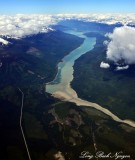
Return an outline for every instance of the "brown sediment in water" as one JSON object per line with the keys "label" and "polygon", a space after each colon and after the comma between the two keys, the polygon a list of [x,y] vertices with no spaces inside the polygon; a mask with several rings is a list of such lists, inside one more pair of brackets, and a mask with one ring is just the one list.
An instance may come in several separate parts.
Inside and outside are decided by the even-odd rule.
{"label": "brown sediment in water", "polygon": [[[61,68],[61,78],[59,83],[53,84],[48,83],[46,86],[46,88],[47,92],[52,94],[55,97],[63,101],[70,102],[74,103],[79,106],[86,106],[94,108],[109,116],[114,120],[120,123],[126,124],[130,126],[135,127],[135,122],[130,120],[123,120],[118,117],[110,111],[107,109],[95,103],[90,102],[79,98],[76,92],[72,88],[70,83],[72,82],[73,78],[73,74],[74,70],[73,67],[75,60],[79,58],[82,55],[93,49],[94,46],[96,42],[95,39],[90,38],[86,37],[83,35],[80,36],[84,38],[85,38],[84,43],[79,47],[73,51],[63,59],[65,62],[65,64],[63,68]],[[57,75],[54,80],[58,78]]]}

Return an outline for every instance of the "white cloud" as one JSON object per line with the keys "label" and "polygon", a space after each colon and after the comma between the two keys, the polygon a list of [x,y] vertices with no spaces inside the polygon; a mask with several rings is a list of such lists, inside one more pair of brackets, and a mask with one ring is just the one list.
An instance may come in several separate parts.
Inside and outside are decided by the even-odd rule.
{"label": "white cloud", "polygon": [[27,15],[19,14],[14,16],[0,15],[0,35],[3,36],[8,36],[12,37],[17,38],[33,34],[36,34],[40,32],[48,32],[49,29],[50,31],[50,25],[56,24],[58,22],[62,20],[69,19],[75,19],[83,21],[92,22],[97,22],[109,24],[114,24],[119,22],[123,24],[135,24],[135,14],[58,14],[54,15],[44,14],[35,14]]}
{"label": "white cloud", "polygon": [[106,39],[103,43],[103,45],[107,46],[109,43]]}
{"label": "white cloud", "polygon": [[91,13],[93,14],[58,14],[57,16],[62,19],[64,18],[67,19],[76,19],[85,21],[94,22],[98,22],[108,24],[114,24],[118,23],[127,24],[135,24],[135,13],[121,14],[116,13],[112,14],[107,13],[105,14],[97,14]]}
{"label": "white cloud", "polygon": [[120,67],[122,66],[117,66],[116,69],[116,71],[125,70],[127,70],[129,67],[129,65],[125,65],[127,66],[124,66]]}
{"label": "white cloud", "polygon": [[101,68],[105,68],[106,69],[110,67],[111,66],[107,63],[101,62],[100,66]]}
{"label": "white cloud", "polygon": [[124,27],[115,28],[113,33],[112,34],[108,34],[108,36],[110,39],[111,40],[109,44],[108,45],[107,54],[107,58],[110,60],[114,61],[116,63],[122,60],[126,64],[135,64],[135,28],[126,26],[122,26]]}
{"label": "white cloud", "polygon": [[55,24],[55,20],[52,15],[37,15],[39,14],[33,15],[19,15],[19,14],[15,16],[0,16],[0,35],[3,36],[9,36],[14,38],[17,37],[21,38],[21,37],[33,34],[36,34],[40,32],[46,32],[50,29],[49,26]]}

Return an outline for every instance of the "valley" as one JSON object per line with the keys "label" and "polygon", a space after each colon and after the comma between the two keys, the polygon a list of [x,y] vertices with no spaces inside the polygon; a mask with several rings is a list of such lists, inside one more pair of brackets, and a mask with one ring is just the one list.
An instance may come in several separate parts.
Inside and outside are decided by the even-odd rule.
{"label": "valley", "polygon": [[[135,145],[135,129],[129,125],[118,120],[114,121],[110,116],[102,112],[98,109],[91,107],[84,102],[88,101],[92,102],[91,106],[96,103],[109,110],[122,119],[130,119],[134,120],[134,111],[132,97],[128,96],[129,91],[123,91],[120,84],[126,84],[130,79],[130,84],[126,86],[130,91],[134,84],[134,66],[127,72],[114,72],[112,63],[110,70],[105,70],[100,68],[100,62],[105,60],[105,53],[106,49],[102,42],[106,39],[103,34],[113,31],[114,27],[121,26],[121,24],[111,25],[96,23],[70,20],[60,22],[58,25],[53,26],[56,31],[39,34],[17,40],[13,39],[8,40],[12,43],[8,46],[0,46],[0,58],[2,65],[0,68],[0,136],[0,160],[12,160],[14,159],[25,160],[29,159],[19,123],[20,119],[22,102],[22,95],[18,88],[18,86],[24,95],[22,119],[22,126],[29,151],[32,160],[54,160],[62,158],[66,160],[77,160],[82,152],[86,150],[94,155],[96,150],[114,154],[122,150],[125,154],[130,155],[132,159],[135,157],[134,151]],[[112,92],[119,87],[119,95]],[[123,94],[126,102],[121,104]],[[80,100],[81,106],[73,99]],[[131,108],[127,107],[130,102]],[[71,35],[76,32],[78,35]],[[132,91],[131,95],[134,95],[134,91]],[[119,107],[115,104],[119,103]],[[119,83],[117,84],[118,79]]]}

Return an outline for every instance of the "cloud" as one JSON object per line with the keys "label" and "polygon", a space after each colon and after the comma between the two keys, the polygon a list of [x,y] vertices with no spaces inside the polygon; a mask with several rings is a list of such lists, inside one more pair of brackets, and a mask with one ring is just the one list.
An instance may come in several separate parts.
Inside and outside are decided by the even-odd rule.
{"label": "cloud", "polygon": [[126,64],[135,64],[135,28],[127,26],[122,26],[124,27],[115,28],[112,34],[108,34],[108,36],[110,39],[111,40],[109,44],[108,43],[107,54],[107,59],[108,59],[115,62],[115,63],[119,63],[120,61],[125,63]]}
{"label": "cloud", "polygon": [[127,70],[129,67],[129,65],[125,65],[127,66],[118,66],[116,67],[116,71],[125,70]]}
{"label": "cloud", "polygon": [[110,67],[111,66],[107,63],[101,62],[100,66],[101,68],[105,68],[106,69]]}
{"label": "cloud", "polygon": [[9,36],[15,38],[19,38],[33,34],[36,34],[40,32],[48,32],[49,28],[50,30],[49,26],[55,24],[55,20],[52,15],[37,15],[39,14],[33,15],[23,15],[19,14],[15,16],[0,16],[0,35],[3,36]]}
{"label": "cloud", "polygon": [[108,24],[110,25],[111,24],[121,23],[122,24],[135,24],[135,15],[134,13],[122,14],[115,14],[117,13],[111,14],[112,13],[108,14],[110,13],[100,14],[96,14],[93,13],[89,14],[59,14],[56,16],[62,19],[64,18],[67,19],[76,19],[85,21],[90,22],[96,22]]}
{"label": "cloud", "polygon": [[109,43],[106,39],[103,43],[103,45],[107,46]]}
{"label": "cloud", "polygon": [[20,14],[16,14],[18,15],[10,16],[4,15],[0,15],[0,36],[8,36],[14,38],[19,38],[30,35],[39,33],[40,32],[48,32],[50,29],[50,25],[54,25],[58,22],[62,20],[71,19],[75,19],[88,22],[96,22],[108,24],[114,24],[119,22],[123,24],[135,24],[135,14],[58,14],[54,15],[46,14],[32,14],[28,15]]}

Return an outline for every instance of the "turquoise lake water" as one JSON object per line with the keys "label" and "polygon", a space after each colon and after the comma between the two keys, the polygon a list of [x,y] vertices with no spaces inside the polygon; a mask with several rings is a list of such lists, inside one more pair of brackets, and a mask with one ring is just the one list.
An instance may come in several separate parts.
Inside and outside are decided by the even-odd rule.
{"label": "turquoise lake water", "polygon": [[73,73],[74,71],[73,66],[75,62],[80,56],[93,49],[94,46],[96,42],[96,38],[90,38],[85,36],[82,32],[68,31],[66,33],[72,34],[82,38],[84,38],[84,42],[77,48],[71,52],[61,60],[63,61],[59,63],[58,66],[58,72],[54,80],[46,85],[46,92],[53,94],[54,93],[58,91],[66,92],[67,94],[67,90],[71,87],[69,87],[70,83],[73,79]]}

